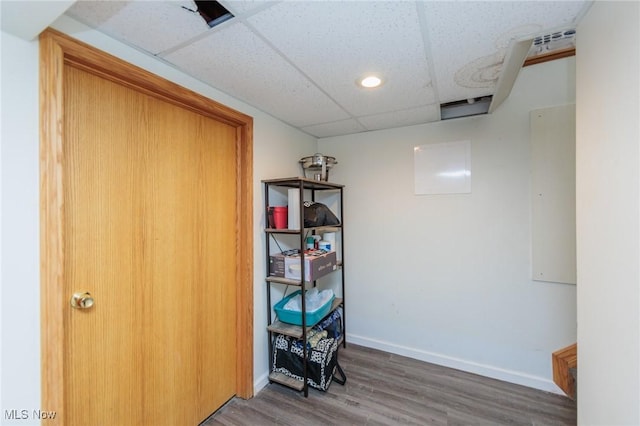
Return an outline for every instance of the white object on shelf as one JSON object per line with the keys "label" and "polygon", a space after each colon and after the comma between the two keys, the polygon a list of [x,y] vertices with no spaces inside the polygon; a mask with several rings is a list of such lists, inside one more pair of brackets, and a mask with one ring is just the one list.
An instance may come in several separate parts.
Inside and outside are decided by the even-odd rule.
{"label": "white object on shelf", "polygon": [[300,190],[298,189],[288,189],[288,229],[300,229],[300,200],[299,196]]}

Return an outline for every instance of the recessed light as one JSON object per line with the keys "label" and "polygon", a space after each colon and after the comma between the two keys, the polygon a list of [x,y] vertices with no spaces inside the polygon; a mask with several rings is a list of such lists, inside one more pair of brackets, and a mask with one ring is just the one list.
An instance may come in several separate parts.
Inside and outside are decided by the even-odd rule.
{"label": "recessed light", "polygon": [[382,84],[382,80],[380,77],[373,75],[368,75],[359,80],[359,85],[365,88],[374,88],[378,87]]}

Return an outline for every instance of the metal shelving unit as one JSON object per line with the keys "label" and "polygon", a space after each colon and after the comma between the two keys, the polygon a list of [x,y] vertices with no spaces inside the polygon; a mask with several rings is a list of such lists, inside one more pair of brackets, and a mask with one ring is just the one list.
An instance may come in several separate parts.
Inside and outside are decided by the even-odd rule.
{"label": "metal shelving unit", "polygon": [[[304,249],[306,235],[318,235],[323,232],[335,232],[339,237],[341,252],[341,257],[337,263],[339,272],[341,276],[341,297],[335,297],[328,316],[342,305],[342,331],[339,345],[346,347],[345,332],[346,328],[345,287],[345,278],[343,269],[344,259],[343,206],[343,193],[344,185],[337,184],[325,181],[318,181],[301,177],[288,178],[263,180],[265,197],[264,211],[266,219],[270,201],[270,187],[276,187],[299,190],[300,222],[300,229],[286,229],[266,228],[266,270],[269,271],[272,237],[276,234],[298,235],[301,255],[301,280],[295,280],[284,278],[267,276],[265,280],[267,287],[267,306],[269,342],[269,365],[270,371],[269,380],[303,392],[305,397],[308,397],[307,368],[308,351],[305,344],[303,351],[303,381],[296,380],[278,372],[271,371],[273,364],[273,344],[275,335],[282,334],[307,342],[307,333],[315,324],[306,324],[306,315],[302,315],[302,325],[298,326],[284,323],[274,318],[272,309],[271,292],[272,285],[298,286],[304,295],[307,286],[316,286],[316,282],[303,282],[305,275]],[[337,215],[340,220],[340,225],[304,228],[304,210],[305,192],[310,193],[311,201],[316,201],[316,192],[333,192],[339,194],[339,203]],[[302,312],[306,312],[306,297],[302,297],[301,302]]]}

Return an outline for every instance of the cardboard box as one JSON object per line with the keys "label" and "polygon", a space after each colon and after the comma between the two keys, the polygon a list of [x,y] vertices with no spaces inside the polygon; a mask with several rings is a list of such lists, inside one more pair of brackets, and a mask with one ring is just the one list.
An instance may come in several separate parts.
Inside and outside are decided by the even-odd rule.
{"label": "cardboard box", "polygon": [[269,276],[275,277],[279,277],[284,278],[285,276],[285,258],[284,254],[280,253],[276,254],[270,256],[269,271]]}
{"label": "cardboard box", "polygon": [[290,256],[299,255],[299,249],[290,249],[292,250],[287,250],[281,253],[274,254],[270,255],[269,272],[269,276],[285,278],[285,257]]}
{"label": "cardboard box", "polygon": [[[337,269],[337,258],[335,250],[327,253],[319,255],[305,255],[305,281],[309,282],[317,279]],[[284,266],[285,268],[284,277],[290,279],[300,280],[301,277],[300,272],[300,254],[293,256],[284,256]]]}

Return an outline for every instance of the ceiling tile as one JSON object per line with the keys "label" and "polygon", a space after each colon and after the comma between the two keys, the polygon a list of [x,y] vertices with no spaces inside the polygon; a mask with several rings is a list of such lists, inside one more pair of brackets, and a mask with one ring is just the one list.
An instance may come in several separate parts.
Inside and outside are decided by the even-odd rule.
{"label": "ceiling tile", "polygon": [[[259,0],[220,0],[236,17],[210,29],[200,15],[185,9],[196,10],[194,1],[77,1],[66,14],[106,34],[163,59],[189,74],[226,93],[311,134],[322,137],[438,121],[440,103],[480,97],[493,94],[509,44],[513,40],[573,28],[590,5],[588,1],[389,1],[340,1],[318,0],[283,1]],[[375,90],[360,88],[355,81],[367,72],[378,73],[384,80],[383,85]]]}
{"label": "ceiling tile", "polygon": [[382,129],[435,122],[440,120],[440,110],[439,105],[430,105],[422,107],[399,111],[396,111],[357,118],[368,130],[378,130]]}
{"label": "ceiling tile", "polygon": [[[427,104],[435,102],[414,2],[377,1],[373,2],[284,2],[272,7],[266,11],[248,18],[249,23],[324,91],[354,116],[373,114]],[[375,91],[360,89],[355,81],[366,72],[378,72],[385,80],[384,85]]]}
{"label": "ceiling tile", "polygon": [[266,0],[218,0],[228,11],[232,12],[235,16],[239,16],[249,14],[254,12],[260,9],[266,8],[278,3],[278,1]]}
{"label": "ceiling tile", "polygon": [[349,119],[342,121],[315,125],[303,127],[302,130],[318,138],[335,136],[362,132],[367,130],[354,119]]}
{"label": "ceiling tile", "polygon": [[115,38],[155,54],[168,49],[208,30],[209,27],[199,14],[185,10],[183,6],[192,10],[198,9],[193,1],[78,1],[67,11],[68,15]]}
{"label": "ceiling tile", "polygon": [[424,7],[435,72],[435,78],[441,103],[488,95],[493,93],[509,43],[512,39],[535,35],[543,30],[572,24],[575,18],[585,6],[585,1],[570,1],[550,2],[534,1],[530,2],[520,1],[480,1],[476,2],[423,2],[420,7]]}
{"label": "ceiling tile", "polygon": [[342,120],[349,117],[345,112],[258,37],[256,37],[243,23],[227,21],[231,24],[169,54],[164,59],[215,87],[240,99],[296,127],[301,127],[319,123]]}

